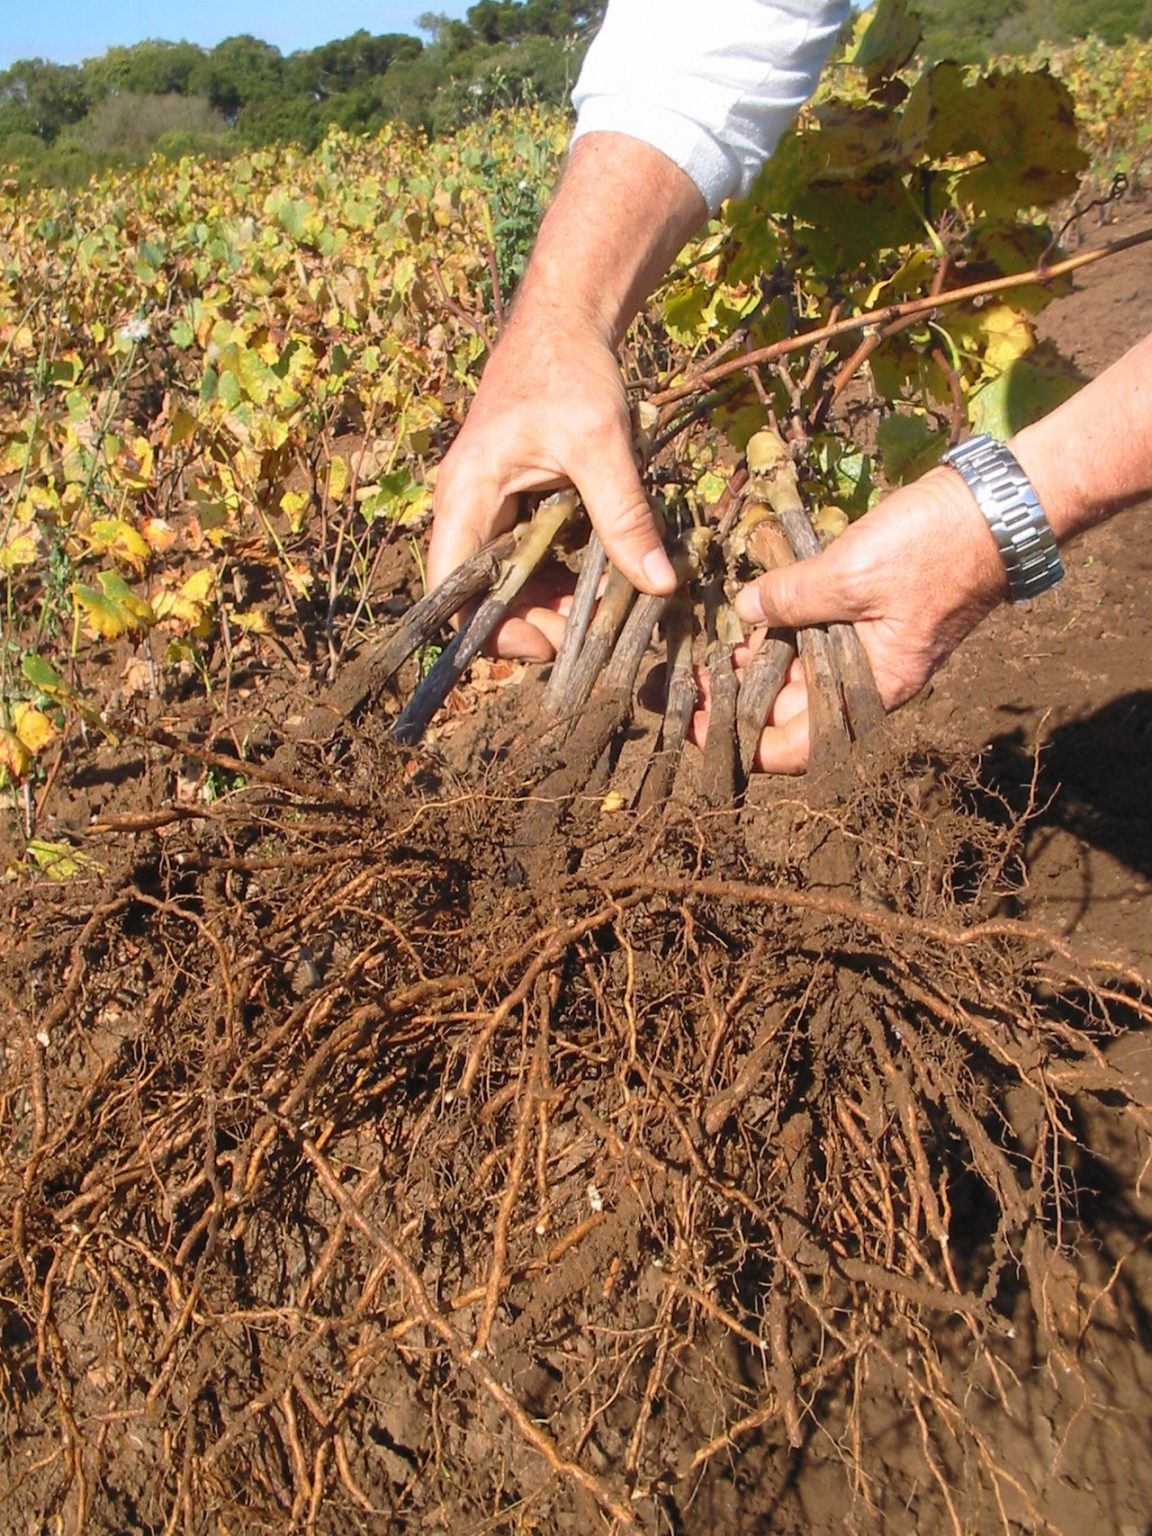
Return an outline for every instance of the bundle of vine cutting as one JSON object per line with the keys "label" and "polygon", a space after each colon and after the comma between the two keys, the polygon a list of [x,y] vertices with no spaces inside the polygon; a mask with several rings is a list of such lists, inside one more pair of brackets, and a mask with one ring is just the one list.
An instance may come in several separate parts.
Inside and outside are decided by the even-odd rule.
{"label": "bundle of vine cutting", "polygon": [[[765,632],[749,660],[737,668],[735,658],[746,637],[728,599],[735,587],[760,572],[819,553],[822,541],[805,509],[792,453],[777,432],[764,429],[747,444],[747,473],[738,471],[712,518],[697,517],[679,526],[669,514],[665,541],[680,586],[668,597],[640,593],[609,561],[594,531],[584,545],[566,630],[543,697],[543,726],[532,771],[536,805],[527,835],[534,841],[553,829],[574,797],[607,789],[618,748],[632,720],[641,665],[658,636],[666,656],[663,719],[646,767],[629,797],[641,811],[665,801],[671,791],[698,699],[698,669],[707,671],[710,714],[699,796],[710,809],[736,804],[754,763],[761,730],[798,654],[810,703],[812,765],[825,769],[845,759],[855,743],[879,726],[885,715],[862,645],[851,624]],[[566,489],[542,500],[529,519],[491,542],[416,603],[359,668],[359,696],[378,690],[414,655],[434,645],[455,615],[467,613],[390,728],[390,741],[399,746],[414,746],[558,541],[568,535],[581,517],[577,492]],[[325,717],[348,706],[330,698]]]}

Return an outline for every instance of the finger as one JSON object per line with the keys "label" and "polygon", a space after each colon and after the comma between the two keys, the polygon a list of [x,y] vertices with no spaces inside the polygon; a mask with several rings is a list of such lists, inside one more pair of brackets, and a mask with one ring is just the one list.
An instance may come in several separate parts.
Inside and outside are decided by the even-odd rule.
{"label": "finger", "polygon": [[521,660],[534,663],[547,663],[554,658],[564,624],[563,618],[551,611],[543,609],[531,609],[526,616],[513,616],[506,620],[490,637],[484,648],[487,653],[501,658]]}
{"label": "finger", "polygon": [[[754,763],[755,770],[777,774],[798,775],[806,771],[809,754],[809,727],[807,694],[800,663],[794,660],[785,685],[772,707],[769,724],[761,734]],[[690,728],[690,738],[702,749],[707,741],[710,711],[710,686],[707,670],[697,670],[697,681],[701,705],[694,713]]]}
{"label": "finger", "polygon": [[755,764],[758,771],[782,775],[797,775],[806,772],[809,755],[809,714],[806,706],[784,724],[767,727],[761,736],[757,748]]}
{"label": "finger", "polygon": [[491,482],[480,482],[457,494],[454,476],[448,487],[438,486],[434,504],[434,520],[428,549],[426,577],[429,590],[435,589],[458,566],[483,547],[494,535],[512,526],[518,514],[519,497],[502,495]]}
{"label": "finger", "polygon": [[839,550],[834,546],[820,555],[769,571],[741,590],[735,601],[736,612],[744,622],[794,628],[861,617],[858,598],[854,600],[847,591]]}
{"label": "finger", "polygon": [[611,562],[641,591],[653,594],[670,594],[678,584],[639,478],[626,433],[622,429],[603,435],[594,446],[579,474],[578,486],[588,514],[602,541]]}
{"label": "finger", "polygon": [[[490,655],[539,663],[545,663],[553,660],[562,639],[571,602],[571,595],[557,589],[548,572],[541,577],[530,579],[520,594],[508,617],[489,638],[483,650]],[[557,580],[570,579],[570,574],[557,567],[555,574]]]}
{"label": "finger", "polygon": [[668,668],[664,662],[658,662],[649,670],[637,692],[637,706],[646,712],[663,715],[665,709],[668,679]]}

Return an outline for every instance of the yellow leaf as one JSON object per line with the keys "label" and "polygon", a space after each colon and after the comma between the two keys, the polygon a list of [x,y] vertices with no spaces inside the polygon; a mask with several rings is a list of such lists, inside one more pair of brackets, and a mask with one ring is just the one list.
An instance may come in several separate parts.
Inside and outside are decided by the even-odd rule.
{"label": "yellow leaf", "polygon": [[998,371],[1003,370],[1031,350],[1034,344],[1034,333],[1029,320],[1007,305],[997,305],[984,313],[985,357],[989,366]]}
{"label": "yellow leaf", "polygon": [[212,620],[212,607],[216,583],[216,574],[213,569],[207,567],[195,572],[175,591],[163,591],[156,596],[153,605],[158,621],[175,620],[192,628],[197,635],[202,636],[210,632]]}
{"label": "yellow leaf", "polygon": [[94,552],[109,555],[129,566],[138,574],[142,574],[150,558],[151,551],[148,544],[136,529],[122,519],[96,519],[82,536],[87,544]]}
{"label": "yellow leaf", "polygon": [[891,277],[875,283],[866,296],[863,307],[869,310],[877,307],[882,303],[893,303],[910,296],[918,296],[927,290],[937,264],[934,253],[918,248],[910,257]]}
{"label": "yellow leaf", "polygon": [[333,456],[329,463],[328,480],[328,495],[331,501],[338,502],[343,499],[350,480],[350,471],[348,461],[341,456]]}
{"label": "yellow leaf", "polygon": [[270,626],[266,616],[262,611],[255,609],[245,613],[241,613],[229,610],[229,621],[245,632],[259,634],[266,634],[270,632]]}
{"label": "yellow leaf", "polygon": [[299,565],[287,565],[284,570],[284,576],[287,583],[298,596],[306,598],[310,595],[314,577],[307,567]]}
{"label": "yellow leaf", "polygon": [[4,546],[0,548],[0,570],[7,571],[36,564],[40,539],[39,531],[34,528],[27,531],[17,531],[17,525],[14,525]]}
{"label": "yellow leaf", "polygon": [[181,592],[192,601],[202,603],[209,601],[214,594],[216,582],[216,571],[210,567],[204,567],[191,575],[182,585]]}
{"label": "yellow leaf", "polygon": [[154,458],[152,446],[146,438],[138,436],[122,447],[111,465],[112,477],[117,483],[136,489],[143,489],[152,484]]}
{"label": "yellow leaf", "polygon": [[168,439],[169,445],[174,447],[183,445],[191,440],[199,425],[197,418],[182,407],[178,407],[173,413],[168,429]]}
{"label": "yellow leaf", "polygon": [[138,634],[148,629],[157,619],[150,605],[131,590],[115,572],[101,571],[97,577],[100,591],[78,582],[72,584],[74,603],[84,612],[91,630],[99,637],[111,640],[125,633]]}
{"label": "yellow leaf", "polygon": [[990,303],[970,312],[955,314],[940,326],[960,349],[981,359],[987,372],[997,374],[1034,348],[1035,338],[1033,327],[1025,314],[1005,303]]}
{"label": "yellow leaf", "polygon": [[177,537],[176,532],[165,519],[157,517],[147,517],[141,524],[141,534],[148,547],[155,553],[165,553],[173,547]]}
{"label": "yellow leaf", "polygon": [[84,873],[102,873],[102,866],[90,856],[64,842],[49,842],[33,838],[26,844],[26,852],[38,868],[52,880],[63,881]]}
{"label": "yellow leaf", "polygon": [[24,742],[12,731],[0,728],[0,782],[23,780],[32,761],[32,754]]}
{"label": "yellow leaf", "polygon": [[58,732],[55,722],[47,715],[28,702],[19,702],[13,708],[13,721],[15,734],[32,755],[37,754],[55,738]]}
{"label": "yellow leaf", "polygon": [[305,516],[310,505],[310,497],[303,492],[291,491],[286,491],[280,499],[280,507],[288,519],[292,532],[297,533],[302,528]]}

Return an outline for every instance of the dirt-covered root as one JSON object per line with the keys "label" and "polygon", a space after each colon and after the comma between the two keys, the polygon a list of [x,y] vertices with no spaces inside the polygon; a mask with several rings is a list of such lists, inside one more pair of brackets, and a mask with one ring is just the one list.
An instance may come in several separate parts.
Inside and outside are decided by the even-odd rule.
{"label": "dirt-covered root", "polygon": [[[558,886],[545,907],[496,852],[517,807],[415,779],[359,750],[345,770],[341,804],[266,788],[145,833],[107,833],[93,885],[6,892],[0,1178],[9,1219],[0,1239],[0,1511],[11,1530],[35,1516],[66,1531],[764,1530],[805,1529],[803,1501],[823,1479],[859,1531],[1060,1529],[1046,1491],[1070,1426],[1108,1413],[1094,1359],[1104,1332],[1139,1324],[1150,1096],[1112,1057],[1152,1016],[1140,978],[1087,960],[992,910],[1013,843],[958,803],[957,783],[920,763],[831,812],[764,808],[792,856],[716,869],[694,828],[636,826],[589,875]],[[836,845],[871,884],[805,884],[795,860],[806,843],[813,856]],[[1130,1453],[1149,1449],[1135,1420]]]}

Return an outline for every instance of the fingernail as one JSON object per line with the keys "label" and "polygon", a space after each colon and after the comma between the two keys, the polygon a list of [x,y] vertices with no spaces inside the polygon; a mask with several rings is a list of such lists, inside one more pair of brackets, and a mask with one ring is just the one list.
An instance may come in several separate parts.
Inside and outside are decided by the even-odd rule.
{"label": "fingernail", "polygon": [[642,569],[646,582],[655,592],[666,592],[675,585],[675,573],[665,551],[661,548],[653,548],[642,559]]}
{"label": "fingernail", "polygon": [[767,616],[762,605],[758,585],[754,583],[746,586],[737,594],[734,605],[737,614],[744,622],[754,624],[763,622]]}

